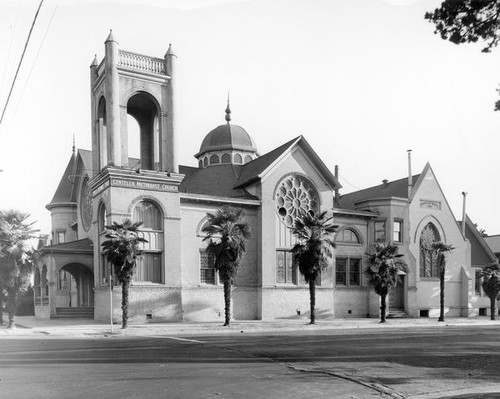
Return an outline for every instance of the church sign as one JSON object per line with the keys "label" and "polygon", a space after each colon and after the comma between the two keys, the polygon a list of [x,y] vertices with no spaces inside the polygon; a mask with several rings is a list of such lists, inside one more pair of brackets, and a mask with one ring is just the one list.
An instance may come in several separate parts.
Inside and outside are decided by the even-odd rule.
{"label": "church sign", "polygon": [[141,181],[120,179],[118,178],[111,178],[111,186],[118,187],[130,188],[135,189],[148,190],[168,192],[178,192],[178,185],[169,184],[154,182]]}

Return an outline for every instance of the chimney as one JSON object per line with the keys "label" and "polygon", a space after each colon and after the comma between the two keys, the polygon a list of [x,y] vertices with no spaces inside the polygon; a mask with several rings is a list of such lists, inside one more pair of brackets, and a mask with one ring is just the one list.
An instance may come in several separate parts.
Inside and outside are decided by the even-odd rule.
{"label": "chimney", "polygon": [[463,201],[462,218],[462,223],[461,228],[462,226],[462,233],[465,237],[465,228],[466,210],[466,200],[467,192],[462,192],[463,197]]}
{"label": "chimney", "polygon": [[383,188],[386,188],[388,186],[389,182],[389,181],[388,179],[384,179],[382,180],[383,186]]}
{"label": "chimney", "polygon": [[412,150],[410,148],[408,151],[407,149],[408,157],[408,200],[410,200],[413,186],[412,176],[411,163],[411,154]]}
{"label": "chimney", "polygon": [[[335,194],[335,199],[336,205],[339,205],[339,189],[337,188],[336,187],[334,192]],[[334,175],[338,183],[339,175],[339,169],[338,165],[335,165],[334,170]]]}

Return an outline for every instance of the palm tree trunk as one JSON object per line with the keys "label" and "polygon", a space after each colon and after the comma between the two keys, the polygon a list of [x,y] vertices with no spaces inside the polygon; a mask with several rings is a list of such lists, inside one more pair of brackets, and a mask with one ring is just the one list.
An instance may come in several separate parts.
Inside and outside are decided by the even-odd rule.
{"label": "palm tree trunk", "polygon": [[225,311],[225,322],[223,326],[229,326],[230,324],[230,319],[231,299],[231,281],[224,281],[224,291]]}
{"label": "palm tree trunk", "polygon": [[380,315],[380,323],[385,323],[386,321],[386,304],[387,292],[381,294],[381,298]]}
{"label": "palm tree trunk", "polygon": [[443,322],[445,321],[444,316],[444,301],[445,293],[444,295],[445,286],[444,281],[445,283],[445,271],[444,266],[440,272],[440,315],[438,321],[439,322]]}
{"label": "palm tree trunk", "polygon": [[490,318],[491,320],[495,320],[496,318],[496,295],[490,297]]}
{"label": "palm tree trunk", "polygon": [[129,294],[130,280],[126,279],[128,280],[122,282],[122,329],[126,329],[128,325],[128,320],[129,316],[128,316]]}
{"label": "palm tree trunk", "polygon": [[16,297],[16,292],[13,290],[8,290],[7,297],[7,304],[6,302],[8,315],[9,320],[8,329],[14,329],[16,328],[15,323],[15,316],[17,308]]}
{"label": "palm tree trunk", "polygon": [[2,326],[4,325],[3,320],[3,310],[4,298],[0,288],[0,326]]}
{"label": "palm tree trunk", "polygon": [[315,324],[315,292],[316,280],[315,278],[313,279],[309,279],[309,283],[310,303],[310,324]]}

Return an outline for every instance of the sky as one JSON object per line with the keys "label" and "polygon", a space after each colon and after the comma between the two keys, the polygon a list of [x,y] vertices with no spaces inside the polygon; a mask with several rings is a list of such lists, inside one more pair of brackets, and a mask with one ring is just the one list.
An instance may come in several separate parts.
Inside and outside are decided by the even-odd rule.
{"label": "sky", "polygon": [[[342,194],[408,176],[407,150],[412,149],[412,172],[417,175],[429,161],[457,219],[461,219],[463,192],[467,192],[467,214],[490,235],[500,233],[498,137],[500,130],[500,112],[493,111],[500,82],[500,48],[489,54],[481,53],[481,44],[455,45],[435,35],[433,25],[424,19],[424,13],[439,6],[440,0],[110,0],[44,0],[0,130],[0,209],[14,208],[30,213],[42,232],[50,233],[50,214],[44,207],[50,202],[72,153],[73,136],[78,148],[91,149],[89,67],[95,55],[101,60],[104,54],[104,43],[111,29],[120,49],[162,58],[171,42],[176,57],[176,114],[180,164],[196,166],[194,155],[208,131],[223,123],[228,91],[231,97],[232,123],[242,126],[254,139],[261,155],[299,135],[303,135],[330,169],[339,164]],[[0,104],[3,109],[39,0],[0,0]]]}

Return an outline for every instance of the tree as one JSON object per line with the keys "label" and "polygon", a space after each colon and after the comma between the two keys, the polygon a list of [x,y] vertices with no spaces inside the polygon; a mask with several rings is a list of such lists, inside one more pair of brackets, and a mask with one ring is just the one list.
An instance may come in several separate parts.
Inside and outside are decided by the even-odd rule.
{"label": "tree", "polygon": [[482,274],[483,280],[482,285],[483,289],[486,294],[490,299],[490,316],[491,320],[495,320],[496,314],[496,301],[498,296],[500,292],[500,267],[498,263],[493,263],[483,269]]}
{"label": "tree", "polygon": [[230,326],[231,292],[231,287],[246,250],[245,241],[249,239],[251,235],[250,227],[244,216],[244,209],[229,206],[225,206],[217,210],[215,214],[207,213],[207,223],[202,230],[206,235],[203,241],[209,241],[206,250],[209,255],[213,257],[215,270],[217,270],[224,287],[225,315],[225,321],[224,326]]}
{"label": "tree", "polygon": [[439,322],[444,322],[444,308],[445,286],[446,257],[447,253],[451,252],[455,248],[450,245],[445,244],[439,241],[432,244],[432,250],[436,252],[437,256],[436,259],[440,280],[440,315],[438,319]]}
{"label": "tree", "polygon": [[[442,2],[440,7],[431,12],[425,13],[425,18],[436,25],[435,33],[440,35],[442,39],[450,41],[455,44],[470,43],[475,43],[482,40],[487,45],[481,50],[484,52],[490,52],[492,48],[497,46],[500,39],[500,3],[495,0],[446,0]],[[500,110],[500,100],[495,103],[495,111]]]}
{"label": "tree", "polygon": [[328,266],[329,262],[333,256],[333,250],[335,246],[333,239],[333,235],[336,231],[338,226],[330,224],[331,218],[326,217],[327,212],[325,211],[315,215],[306,212],[302,217],[296,219],[294,227],[292,229],[292,234],[299,240],[292,249],[294,260],[298,265],[299,270],[309,284],[310,302],[310,324],[315,324],[315,289],[318,278],[323,270]]}
{"label": "tree", "polygon": [[386,323],[386,298],[390,288],[397,285],[398,281],[398,271],[402,269],[405,263],[401,258],[404,254],[398,254],[398,247],[391,244],[377,243],[373,254],[369,254],[369,261],[370,265],[366,271],[369,278],[369,282],[373,287],[375,292],[381,297],[380,316],[380,323]]}
{"label": "tree", "polygon": [[147,240],[139,236],[139,228],[143,222],[133,222],[129,219],[125,219],[121,224],[115,222],[110,226],[106,226],[107,232],[105,236],[108,239],[102,243],[102,252],[113,267],[115,276],[122,287],[122,329],[126,329],[128,324],[129,289],[136,266],[137,260],[141,253],[141,243],[147,242]]}
{"label": "tree", "polygon": [[8,329],[15,329],[15,316],[17,309],[17,304],[18,298],[29,285],[30,274],[36,257],[36,252],[30,245],[30,241],[38,230],[33,229],[34,222],[28,222],[29,214],[21,212],[17,210],[8,210],[4,211],[0,211],[0,277],[1,285],[0,290],[4,290],[6,297],[1,296],[6,300],[6,308],[9,319]]}

